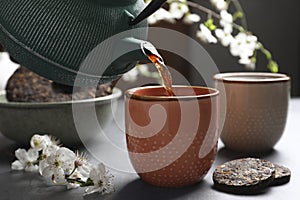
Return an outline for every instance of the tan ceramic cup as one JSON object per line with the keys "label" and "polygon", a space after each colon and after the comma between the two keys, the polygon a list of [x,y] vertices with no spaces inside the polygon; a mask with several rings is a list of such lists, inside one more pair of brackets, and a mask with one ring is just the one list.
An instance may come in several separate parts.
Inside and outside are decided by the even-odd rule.
{"label": "tan ceramic cup", "polygon": [[162,87],[153,86],[132,89],[128,90],[125,95],[125,117],[127,146],[131,162],[135,170],[144,181],[156,186],[167,187],[180,187],[194,184],[201,180],[211,167],[215,157],[217,149],[219,116],[219,92],[214,89],[202,87],[174,86],[173,90],[176,96],[167,96],[165,91]]}
{"label": "tan ceramic cup", "polygon": [[221,122],[224,123],[221,129],[221,139],[227,148],[240,152],[251,153],[259,153],[271,150],[281,137],[285,128],[290,94],[290,79],[287,75],[272,73],[261,73],[252,72],[248,73],[225,73],[214,75],[215,83],[215,87],[220,91],[221,107]]}

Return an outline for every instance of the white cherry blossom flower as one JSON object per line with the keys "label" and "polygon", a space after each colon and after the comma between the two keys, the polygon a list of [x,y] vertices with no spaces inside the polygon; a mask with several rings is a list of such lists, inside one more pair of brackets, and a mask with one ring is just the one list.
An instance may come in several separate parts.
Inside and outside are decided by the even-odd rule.
{"label": "white cherry blossom flower", "polygon": [[226,10],[228,9],[228,5],[226,1],[224,0],[210,0],[211,4],[214,5],[215,8],[219,10]]}
{"label": "white cherry blossom flower", "polygon": [[38,135],[36,134],[31,138],[30,143],[31,147],[39,151],[45,148],[52,143],[50,137],[47,135]]}
{"label": "white cherry blossom flower", "polygon": [[186,14],[189,12],[189,7],[185,4],[186,2],[185,0],[181,0],[181,2],[173,2],[169,4],[169,11],[174,18],[176,19],[180,19]]}
{"label": "white cherry blossom flower", "polygon": [[220,25],[223,27],[224,31],[224,32],[228,33],[232,33],[233,29],[233,16],[225,10],[222,10],[220,13],[221,20],[220,21]]}
{"label": "white cherry blossom flower", "polygon": [[144,74],[148,74],[149,73],[149,69],[147,64],[140,64],[135,67],[138,69],[139,73]]}
{"label": "white cherry blossom flower", "polygon": [[175,20],[172,14],[166,10],[162,8],[158,9],[157,11],[147,18],[148,23],[150,24],[154,24],[162,20],[167,21],[171,23],[175,23]]}
{"label": "white cherry blossom flower", "polygon": [[255,49],[258,48],[257,43],[257,37],[252,35],[248,35],[245,33],[241,32],[237,34],[232,42],[231,41],[230,47],[230,51],[233,56],[238,56],[244,59],[253,55]]}
{"label": "white cherry blossom flower", "polygon": [[76,180],[80,179],[80,180],[85,182],[88,179],[85,177],[83,178],[82,174],[76,170],[76,172],[75,170],[73,174],[68,177],[69,179],[69,182],[65,183],[65,184],[67,187],[67,189],[73,189],[77,188],[81,186],[80,183],[79,183],[75,181],[70,181],[70,180],[74,179],[72,180]]}
{"label": "white cherry blossom flower", "polygon": [[244,65],[248,65],[251,64],[251,59],[248,57],[242,57],[239,59],[239,63]]}
{"label": "white cherry blossom flower", "polygon": [[204,24],[200,24],[200,30],[197,31],[196,36],[201,40],[204,42],[209,43],[217,43],[217,39],[213,36],[211,32]]}
{"label": "white cherry blossom flower", "polygon": [[47,157],[48,157],[52,154],[56,152],[60,147],[55,144],[50,144],[52,145],[49,145],[45,148],[43,149],[42,154],[43,155]]}
{"label": "white cherry blossom flower", "polygon": [[230,47],[230,51],[233,56],[238,56],[240,57],[239,62],[240,64],[244,64],[247,68],[252,69],[256,68],[255,67],[255,61],[250,58],[252,56],[253,56],[255,50],[259,47],[257,43],[257,37],[253,35],[247,35],[246,33],[240,32],[239,34],[235,36],[234,40],[231,42]]}
{"label": "white cherry blossom flower", "polygon": [[92,168],[91,164],[89,163],[86,155],[84,154],[79,154],[77,151],[75,161],[75,168],[77,169],[77,173],[75,175],[78,177],[76,178],[80,178],[85,181],[88,179],[90,172]]}
{"label": "white cherry blossom flower", "polygon": [[157,79],[158,83],[160,80],[160,76],[159,78],[158,72],[151,72],[149,69],[149,64],[139,64],[134,67],[136,68],[134,68],[128,72],[124,74],[123,73],[122,79],[127,82],[133,82],[137,80],[139,76],[140,75],[150,78]]}
{"label": "white cherry blossom flower", "polygon": [[75,159],[76,157],[74,152],[64,147],[61,147],[54,153],[49,156],[46,160],[48,166],[45,167],[42,171],[42,175],[46,177],[51,177],[54,183],[61,184],[65,184],[66,182],[66,176],[70,175],[73,171],[75,167]]}
{"label": "white cherry blossom flower", "polygon": [[122,75],[122,79],[125,81],[130,82],[135,82],[137,79],[139,72],[137,68],[135,66],[134,68]]}
{"label": "white cherry blossom flower", "polygon": [[49,145],[45,148],[42,150],[42,153],[40,157],[39,168],[39,173],[42,175],[43,170],[48,166],[49,166],[48,161],[47,163],[47,158],[58,150],[60,147],[54,144],[51,144]]}
{"label": "white cherry blossom flower", "polygon": [[194,13],[189,13],[185,15],[183,19],[183,22],[186,24],[191,24],[199,22],[201,19],[199,15]]}
{"label": "white cherry blossom flower", "polygon": [[15,151],[15,155],[18,160],[14,161],[11,166],[12,169],[15,170],[23,170],[33,172],[38,170],[38,166],[34,163],[36,163],[39,156],[38,152],[36,149],[32,149],[32,148],[27,151],[24,149],[18,149]]}
{"label": "white cherry blossom flower", "polygon": [[217,37],[220,41],[222,45],[226,47],[229,46],[234,39],[234,37],[230,34],[232,33],[227,33],[222,29],[217,29],[216,28],[215,33]]}
{"label": "white cherry blossom flower", "polygon": [[81,186],[79,182],[76,182],[76,180],[80,180],[84,182],[86,182],[89,177],[89,174],[92,168],[90,163],[88,163],[87,158],[85,155],[86,154],[79,154],[77,151],[76,153],[76,157],[74,163],[74,167],[75,169],[72,174],[68,175],[68,180],[66,183],[62,182],[63,184],[67,186],[67,189],[73,189],[77,188]]}
{"label": "white cherry blossom flower", "polygon": [[90,173],[89,178],[93,181],[94,185],[87,188],[86,193],[89,194],[97,192],[104,194],[110,193],[114,190],[113,189],[111,181],[112,176],[110,176],[106,170],[104,165],[101,162],[100,164],[93,168]]}
{"label": "white cherry blossom flower", "polygon": [[246,68],[250,70],[254,70],[255,68],[255,58],[254,60],[248,57],[240,57],[239,61],[237,61],[241,64],[245,65]]}

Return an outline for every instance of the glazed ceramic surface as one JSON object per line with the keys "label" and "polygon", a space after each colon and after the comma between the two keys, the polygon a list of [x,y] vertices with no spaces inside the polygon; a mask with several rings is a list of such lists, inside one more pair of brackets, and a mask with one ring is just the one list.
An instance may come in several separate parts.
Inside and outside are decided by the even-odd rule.
{"label": "glazed ceramic surface", "polygon": [[[110,95],[93,99],[79,100],[74,101],[43,103],[31,103],[7,102],[5,95],[5,91],[0,91],[0,132],[5,136],[21,144],[28,144],[29,141],[32,135],[36,133],[41,134],[50,134],[60,139],[63,144],[70,147],[80,145],[81,141],[76,129],[76,127],[73,116],[72,104],[76,104],[76,109],[80,109],[77,112],[81,114],[82,118],[90,116],[87,112],[91,107],[95,108],[97,118],[102,128],[109,125],[115,110],[113,105],[121,95],[122,93],[119,89],[115,88],[112,95]],[[85,139],[90,138],[91,139],[100,131],[97,126],[90,126],[88,122],[81,120],[77,126],[85,130]]]}
{"label": "glazed ceramic surface", "polygon": [[249,153],[265,152],[272,149],[282,136],[285,127],[287,115],[290,92],[290,78],[284,74],[262,73],[224,73],[215,75],[215,86],[220,90],[221,106],[225,109],[221,109],[221,121],[224,120],[224,125],[222,129],[221,138],[226,147],[237,151]]}
{"label": "glazed ceramic surface", "polygon": [[136,171],[143,180],[153,185],[165,187],[180,187],[190,185],[196,183],[202,179],[210,168],[214,160],[217,148],[218,132],[219,109],[218,104],[218,90],[201,87],[174,86],[173,90],[177,96],[165,96],[165,90],[161,87],[148,87],[132,89],[127,91],[125,103],[126,136],[129,155],[132,163]]}

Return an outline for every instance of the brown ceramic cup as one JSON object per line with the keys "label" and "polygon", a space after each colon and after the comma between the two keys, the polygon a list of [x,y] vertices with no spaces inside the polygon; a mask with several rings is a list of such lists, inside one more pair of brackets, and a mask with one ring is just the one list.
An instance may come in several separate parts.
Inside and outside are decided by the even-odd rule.
{"label": "brown ceramic cup", "polygon": [[284,132],[287,116],[290,93],[290,79],[286,74],[259,72],[245,72],[243,73],[236,72],[232,73],[223,73],[214,75],[215,83],[215,87],[220,91],[221,113],[221,121],[223,125],[221,129],[221,139],[225,146],[226,147],[233,150],[250,154],[267,152],[271,150],[279,140]]}
{"label": "brown ceramic cup", "polygon": [[144,181],[156,186],[167,187],[181,187],[197,183],[203,178],[210,168],[215,158],[217,149],[219,116],[219,92],[215,89],[203,87],[189,86],[174,86],[173,90],[176,96],[167,96],[164,88],[157,86],[150,86],[131,89],[125,93],[125,112],[126,138],[128,151],[131,162],[135,170]]}

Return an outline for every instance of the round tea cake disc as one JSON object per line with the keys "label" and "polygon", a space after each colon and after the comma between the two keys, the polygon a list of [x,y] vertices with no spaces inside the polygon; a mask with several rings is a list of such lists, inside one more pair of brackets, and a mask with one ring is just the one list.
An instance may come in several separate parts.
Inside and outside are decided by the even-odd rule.
{"label": "round tea cake disc", "polygon": [[275,169],[275,177],[274,181],[270,184],[273,186],[281,185],[284,184],[288,183],[290,181],[291,173],[290,169],[288,169],[288,168],[281,165],[275,164],[274,163]]}
{"label": "round tea cake disc", "polygon": [[275,175],[275,166],[270,162],[265,160],[254,158],[244,158],[242,159],[232,160],[221,165],[216,168],[213,174],[214,187],[219,190],[230,193],[241,194],[254,194],[259,193],[273,182]]}

